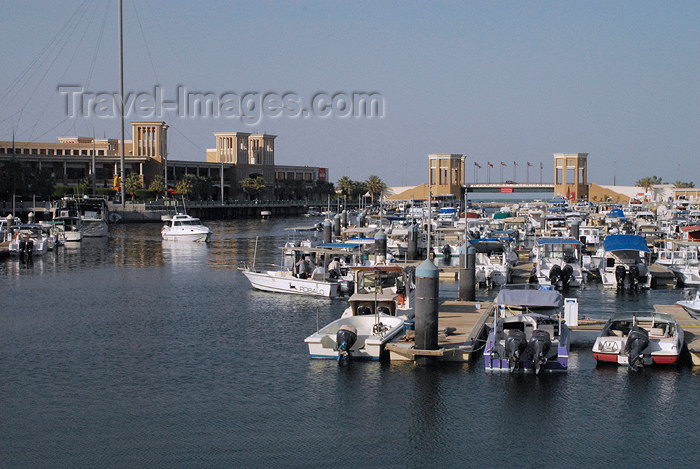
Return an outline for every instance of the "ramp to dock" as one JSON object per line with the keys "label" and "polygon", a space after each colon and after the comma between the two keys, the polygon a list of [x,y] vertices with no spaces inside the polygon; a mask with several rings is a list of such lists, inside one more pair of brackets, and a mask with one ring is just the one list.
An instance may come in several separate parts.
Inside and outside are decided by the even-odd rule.
{"label": "ramp to dock", "polygon": [[492,316],[493,304],[489,302],[478,302],[446,301],[440,304],[438,315],[438,350],[416,350],[410,333],[385,346],[390,353],[390,360],[412,360],[419,356],[435,356],[440,361],[468,362],[472,356],[481,350],[488,320]]}
{"label": "ramp to dock", "polygon": [[672,314],[683,330],[686,344],[692,360],[693,366],[700,366],[700,321],[694,318],[679,305],[653,305],[656,312]]}

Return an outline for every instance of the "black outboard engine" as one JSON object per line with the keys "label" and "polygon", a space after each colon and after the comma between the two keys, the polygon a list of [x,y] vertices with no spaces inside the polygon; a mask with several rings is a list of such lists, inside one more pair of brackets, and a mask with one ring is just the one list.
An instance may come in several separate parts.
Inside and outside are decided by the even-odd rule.
{"label": "black outboard engine", "polygon": [[25,239],[20,239],[18,242],[18,248],[19,252],[20,260],[24,260],[26,252],[26,244],[27,244]]}
{"label": "black outboard engine", "polygon": [[627,273],[624,265],[618,265],[615,270],[615,276],[617,284],[617,288],[620,289],[624,287],[624,281]]}
{"label": "black outboard engine", "polygon": [[522,353],[526,350],[527,344],[525,333],[523,331],[515,329],[510,329],[508,332],[505,343],[506,355],[511,372],[519,367],[520,360]]}
{"label": "black outboard engine", "polygon": [[33,252],[34,242],[31,238],[26,241],[26,248],[27,260],[31,261],[32,260]]}
{"label": "black outboard engine", "polygon": [[445,258],[449,259],[450,257],[451,259],[451,249],[449,245],[450,244],[445,244],[442,248],[442,250],[441,251]]}
{"label": "black outboard engine", "polygon": [[350,356],[349,354],[350,350],[357,340],[357,329],[350,325],[342,325],[339,329],[336,335],[336,344],[338,352],[338,361],[341,362],[345,360],[349,360]]}
{"label": "black outboard engine", "polygon": [[529,352],[532,358],[536,374],[539,374],[543,366],[547,361],[547,356],[551,347],[551,338],[549,332],[538,329],[534,331],[528,345]]}
{"label": "black outboard engine", "polygon": [[637,288],[640,282],[640,276],[639,267],[635,265],[631,265],[629,269],[629,279],[630,287],[634,289]]}
{"label": "black outboard engine", "polygon": [[566,288],[567,287],[568,287],[571,282],[573,278],[573,268],[570,264],[566,264],[562,270],[561,273],[562,286]]}
{"label": "black outboard engine", "polygon": [[550,270],[549,275],[549,279],[552,285],[556,286],[559,280],[562,279],[562,271],[561,266],[557,265],[554,265]]}
{"label": "black outboard engine", "polygon": [[630,368],[634,371],[638,370],[639,366],[643,366],[643,360],[642,351],[648,347],[649,343],[648,331],[635,325],[631,329],[628,335],[627,342],[625,348],[625,352],[628,357],[628,363]]}

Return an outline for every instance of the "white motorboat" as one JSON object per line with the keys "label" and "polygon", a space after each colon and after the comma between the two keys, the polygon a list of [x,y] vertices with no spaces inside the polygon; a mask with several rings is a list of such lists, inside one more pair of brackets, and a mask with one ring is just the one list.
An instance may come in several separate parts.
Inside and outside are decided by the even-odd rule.
{"label": "white motorboat", "polygon": [[651,275],[648,268],[650,252],[645,240],[642,236],[623,234],[607,235],[604,240],[598,268],[602,282],[605,288],[651,288]]}
{"label": "white motorboat", "polygon": [[569,330],[562,317],[564,301],[560,292],[550,289],[512,288],[504,287],[499,293],[496,299],[496,310],[494,314],[494,322],[486,342],[484,352],[485,370],[490,371],[528,371],[541,372],[564,371],[568,369]]}
{"label": "white motorboat", "polygon": [[582,242],[572,238],[541,238],[537,241],[535,269],[539,285],[559,287],[581,287],[584,282],[581,261]]}
{"label": "white motorboat", "polygon": [[700,291],[697,291],[694,300],[682,300],[675,302],[685,310],[693,317],[700,320]]}
{"label": "white motorboat", "polygon": [[11,226],[11,237],[9,245],[9,252],[14,255],[18,255],[22,258],[26,257],[30,258],[37,255],[43,255],[48,251],[49,241],[43,226],[39,224],[21,224]]}
{"label": "white motorboat", "polygon": [[82,240],[81,225],[81,218],[79,212],[79,208],[77,199],[70,197],[65,197],[54,203],[52,210],[52,218],[56,225],[62,227],[64,238],[66,242],[79,242]]}
{"label": "white motorboat", "polygon": [[349,299],[349,305],[341,317],[316,331],[304,340],[308,345],[311,358],[336,358],[340,360],[351,358],[357,358],[379,360],[383,354],[385,345],[404,330],[404,322],[414,317],[414,268],[410,266],[401,266],[394,264],[356,267],[351,268],[354,274],[354,293]]}
{"label": "white motorboat", "polygon": [[256,271],[249,269],[241,271],[249,281],[253,287],[259,290],[271,292],[317,296],[328,297],[338,297],[341,293],[341,281],[330,279],[327,273],[322,275],[317,274],[309,278],[297,278],[291,270],[265,271]]}
{"label": "white motorboat", "polygon": [[80,229],[83,237],[102,237],[107,236],[109,228],[107,223],[108,217],[108,208],[105,200],[101,198],[84,196],[86,197],[77,200],[81,224]]}
{"label": "white motorboat", "polygon": [[674,364],[678,362],[684,341],[684,332],[673,316],[665,313],[647,312],[625,312],[614,314],[605,325],[596,340],[592,349],[594,357],[598,363],[613,363],[629,365],[631,369],[635,370],[640,366],[655,364]]}
{"label": "white motorboat", "polygon": [[502,286],[511,281],[511,270],[513,263],[517,261],[517,256],[510,247],[511,239],[484,238],[469,241],[476,251],[475,262],[476,260],[475,273],[476,281],[480,284],[485,284],[488,286]]}
{"label": "white motorboat", "polygon": [[210,242],[212,233],[209,228],[202,224],[198,218],[194,218],[186,214],[179,213],[163,220],[166,222],[161,231],[162,238],[167,241],[205,242]]}

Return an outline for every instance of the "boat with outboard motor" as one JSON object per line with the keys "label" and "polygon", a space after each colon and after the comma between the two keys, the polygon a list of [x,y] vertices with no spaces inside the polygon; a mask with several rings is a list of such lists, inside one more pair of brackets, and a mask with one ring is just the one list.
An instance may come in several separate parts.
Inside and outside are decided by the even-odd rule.
{"label": "boat with outboard motor", "polygon": [[200,219],[192,217],[183,213],[178,213],[172,216],[164,218],[165,224],[162,228],[161,234],[164,241],[170,241],[205,242],[210,242],[212,233],[210,229],[201,223]]}
{"label": "boat with outboard motor", "polygon": [[569,329],[563,319],[563,308],[564,302],[561,293],[550,288],[535,289],[527,286],[502,287],[495,301],[494,323],[488,336],[484,352],[485,370],[490,371],[533,371],[537,374],[543,372],[566,371],[568,367]]}
{"label": "boat with outboard motor", "polygon": [[622,234],[607,235],[597,256],[600,260],[598,268],[602,282],[605,288],[633,288],[651,288],[651,277],[648,267],[649,263],[650,251],[644,238],[638,235]]}
{"label": "boat with outboard motor", "polygon": [[614,314],[605,325],[596,339],[592,349],[594,357],[598,363],[611,363],[629,365],[631,369],[636,370],[641,366],[656,364],[677,364],[684,342],[684,332],[673,316],[665,313],[649,312],[624,312]]}
{"label": "boat with outboard motor", "polygon": [[694,299],[690,300],[680,300],[675,303],[680,306],[693,317],[700,320],[700,291],[697,291]]}
{"label": "boat with outboard motor", "polygon": [[363,266],[350,267],[354,280],[354,292],[348,301],[349,305],[340,318],[319,329],[305,339],[311,358],[336,358],[340,361],[355,358],[379,360],[383,354],[385,345],[393,338],[404,330],[404,321],[414,318],[415,286],[415,267],[406,265],[389,264],[385,265]]}
{"label": "boat with outboard motor", "polygon": [[582,287],[584,280],[581,259],[582,243],[574,238],[541,238],[537,240],[535,251],[535,274],[540,285],[566,288],[571,287]]}
{"label": "boat with outboard motor", "polygon": [[10,242],[8,247],[10,254],[19,255],[21,260],[25,258],[30,259],[34,256],[45,254],[48,250],[49,242],[48,236],[43,226],[37,223],[29,223],[27,224],[12,225],[10,228]]}

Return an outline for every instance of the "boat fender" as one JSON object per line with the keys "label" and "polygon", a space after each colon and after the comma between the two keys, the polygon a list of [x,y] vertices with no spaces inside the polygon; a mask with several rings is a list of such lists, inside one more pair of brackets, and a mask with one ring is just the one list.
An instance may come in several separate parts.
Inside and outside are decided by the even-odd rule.
{"label": "boat fender", "polygon": [[403,294],[399,294],[397,298],[397,304],[400,305],[404,305],[405,303],[405,297]]}

